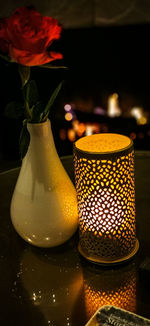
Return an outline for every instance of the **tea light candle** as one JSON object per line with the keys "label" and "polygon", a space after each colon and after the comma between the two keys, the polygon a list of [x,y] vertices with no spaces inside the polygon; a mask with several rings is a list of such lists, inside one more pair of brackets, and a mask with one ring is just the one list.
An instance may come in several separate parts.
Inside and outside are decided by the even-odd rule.
{"label": "tea light candle", "polygon": [[131,258],[138,251],[139,244],[136,238],[135,211],[135,197],[134,174],[134,154],[133,143],[131,139],[123,135],[115,134],[105,133],[84,137],[75,142],[74,147],[75,179],[78,203],[79,223],[79,231],[80,237],[79,250],[82,255],[91,261],[98,263],[117,263]]}

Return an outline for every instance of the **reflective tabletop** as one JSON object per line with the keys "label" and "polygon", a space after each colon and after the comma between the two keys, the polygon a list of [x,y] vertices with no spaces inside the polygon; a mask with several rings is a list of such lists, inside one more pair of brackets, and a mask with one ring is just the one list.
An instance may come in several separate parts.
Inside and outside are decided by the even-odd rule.
{"label": "reflective tabletop", "polygon": [[[140,242],[140,248],[138,254],[130,261],[124,264],[115,266],[107,267],[100,266],[90,263],[80,256],[78,249],[78,232],[65,244],[55,248],[47,249],[42,249],[34,247],[22,240],[14,229],[11,223],[9,209],[12,195],[19,171],[19,168],[7,171],[0,174],[0,278],[0,325],[17,326],[24,325],[35,326],[83,326],[101,305],[111,304],[146,317],[150,319],[150,260],[150,218],[150,152],[137,152],[135,160],[136,172],[136,204],[137,236]],[[72,180],[74,180],[73,165],[73,161],[72,156],[62,158],[62,162]],[[145,258],[148,263],[144,266]],[[146,265],[146,269],[142,268]]]}

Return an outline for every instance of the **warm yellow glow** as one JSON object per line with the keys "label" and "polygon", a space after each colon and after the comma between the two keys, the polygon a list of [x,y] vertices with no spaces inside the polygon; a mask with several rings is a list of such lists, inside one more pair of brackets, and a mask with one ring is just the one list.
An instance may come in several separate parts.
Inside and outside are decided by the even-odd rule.
{"label": "warm yellow glow", "polygon": [[143,113],[143,108],[139,107],[133,107],[131,110],[131,114],[137,121],[142,117]]}
{"label": "warm yellow glow", "polygon": [[[86,255],[95,259],[99,258],[111,261],[125,256],[132,252],[135,245],[135,200],[134,177],[134,154],[133,149],[128,145],[132,145],[132,141],[128,137],[115,134],[101,134],[84,137],[76,142],[75,169],[77,196],[78,195],[79,226],[80,230],[80,244],[83,251]],[[108,154],[112,151],[118,151],[125,148],[130,148],[130,152],[118,156],[114,155],[109,157],[103,156],[103,152]],[[87,158],[83,151],[83,154],[78,156],[77,149],[84,150],[91,153]],[[97,153],[97,158],[92,153],[92,152]],[[98,157],[98,150],[102,153]]]}
{"label": "warm yellow glow", "polygon": [[124,149],[125,148],[131,144],[131,140],[127,137],[123,135],[108,133],[101,133],[103,134],[98,134],[84,137],[78,140],[75,144],[77,148],[83,151],[94,152],[110,152]]}
{"label": "warm yellow glow", "polygon": [[68,111],[65,115],[65,119],[68,121],[71,121],[73,117],[71,113],[69,112]]}
{"label": "warm yellow glow", "polygon": [[136,119],[137,123],[137,124],[141,125],[145,125],[147,122],[147,117],[145,115],[144,111],[142,107],[133,107],[131,110],[131,115]]}
{"label": "warm yellow glow", "polygon": [[110,95],[108,99],[108,108],[107,112],[109,117],[117,117],[121,115],[121,110],[119,106],[119,100],[118,102],[119,96],[117,93],[113,93],[115,94]]}
{"label": "warm yellow glow", "polygon": [[144,116],[143,116],[138,120],[138,124],[143,125],[147,123],[147,118]]}

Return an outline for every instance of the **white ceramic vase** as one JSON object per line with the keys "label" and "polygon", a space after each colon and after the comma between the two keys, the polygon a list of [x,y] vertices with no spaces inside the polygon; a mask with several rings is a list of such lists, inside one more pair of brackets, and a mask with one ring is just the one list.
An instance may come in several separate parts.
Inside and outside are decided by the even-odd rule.
{"label": "white ceramic vase", "polygon": [[30,124],[26,125],[30,134],[30,144],[26,155],[23,160],[21,168],[11,201],[11,217],[14,227],[18,233],[23,239],[36,246],[43,247],[51,247],[59,245],[65,242],[73,235],[77,228],[78,219],[76,193],[75,189],[62,164],[57,153],[55,146],[51,129],[50,121],[48,119],[45,123]]}

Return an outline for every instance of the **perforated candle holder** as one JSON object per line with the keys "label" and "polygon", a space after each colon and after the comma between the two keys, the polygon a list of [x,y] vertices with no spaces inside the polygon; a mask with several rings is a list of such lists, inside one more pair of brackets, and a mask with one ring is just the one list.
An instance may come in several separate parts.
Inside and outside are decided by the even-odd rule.
{"label": "perforated candle holder", "polygon": [[122,262],[129,259],[135,255],[139,247],[139,243],[136,237],[135,204],[134,164],[134,152],[133,143],[131,139],[125,136],[117,134],[104,134],[106,133],[84,137],[75,142],[74,149],[75,179],[78,203],[79,225],[79,235],[80,239],[79,246],[79,250],[82,256],[93,262],[103,264],[110,264]]}

